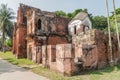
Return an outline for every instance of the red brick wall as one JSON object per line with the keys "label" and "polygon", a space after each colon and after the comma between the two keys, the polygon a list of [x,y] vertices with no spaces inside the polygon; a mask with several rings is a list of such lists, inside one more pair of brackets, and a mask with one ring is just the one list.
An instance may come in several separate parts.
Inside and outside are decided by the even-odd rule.
{"label": "red brick wall", "polygon": [[57,21],[56,19],[56,25],[55,23],[56,27],[56,32],[59,34],[68,34],[68,24],[70,21],[70,19],[61,17],[56,17]]}
{"label": "red brick wall", "polygon": [[83,46],[82,50],[83,48],[83,56],[82,54],[83,58],[83,68],[85,69],[89,68],[87,69],[97,68],[98,58],[98,50],[96,45],[87,45],[90,47],[87,47],[87,48]]}
{"label": "red brick wall", "polygon": [[25,39],[26,37],[26,26],[27,22],[26,24],[23,20],[25,16],[24,13],[25,15],[25,10],[23,8],[21,4],[20,5],[19,9],[18,7],[17,16],[17,21],[14,26],[14,31],[13,36],[14,34],[13,39],[13,52],[17,58],[26,58],[27,56],[26,52],[27,52],[26,48],[26,44],[27,44]]}
{"label": "red brick wall", "polygon": [[16,52],[15,50],[16,54],[17,59],[18,58],[22,58],[27,57],[26,52],[26,45],[25,41],[26,33],[26,29],[23,27],[21,27],[17,29],[16,34],[16,44],[15,42],[16,46],[15,44],[16,48]]}
{"label": "red brick wall", "polygon": [[[98,63],[98,67],[101,68],[105,67],[108,63],[109,65],[110,59],[109,44],[108,34],[106,34],[102,31],[96,30],[95,33],[95,44],[97,45],[98,51],[98,60],[99,58]],[[114,59],[115,63],[118,63],[119,59],[120,61],[120,56],[118,52],[118,46],[116,34],[112,34],[111,36],[112,42],[112,52],[113,50],[112,54],[113,53],[112,57],[113,55],[113,61]]]}
{"label": "red brick wall", "polygon": [[49,37],[48,41],[48,45],[51,45],[62,44],[68,43],[67,38],[63,37],[56,36],[53,36]]}

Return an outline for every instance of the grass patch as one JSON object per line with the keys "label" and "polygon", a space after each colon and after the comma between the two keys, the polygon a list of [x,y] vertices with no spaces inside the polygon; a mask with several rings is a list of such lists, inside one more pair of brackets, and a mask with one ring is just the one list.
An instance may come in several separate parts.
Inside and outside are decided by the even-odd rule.
{"label": "grass patch", "polygon": [[35,65],[35,63],[27,59],[16,59],[14,55],[10,52],[8,52],[4,53],[0,52],[0,57],[4,59],[5,60],[6,60],[11,63],[15,65],[21,66],[28,65]]}
{"label": "grass patch", "polygon": [[42,67],[40,67],[42,66],[31,69],[31,71],[37,74],[41,75],[50,79],[51,80],[84,80],[80,77],[73,77],[75,76],[71,77],[64,77],[64,76],[60,74],[50,70]]}
{"label": "grass patch", "polygon": [[120,76],[120,65],[119,65],[112,67],[108,67],[102,70],[96,70],[84,72],[82,72],[82,74],[70,77],[65,77],[57,73],[55,73],[55,72],[45,68],[39,67],[38,67],[31,69],[31,71],[38,74],[46,77],[50,79],[51,80],[119,80]]}
{"label": "grass patch", "polygon": [[[13,64],[23,67],[26,69],[27,69],[33,72],[48,78],[51,80],[119,80],[120,78],[120,65],[119,65],[112,67],[108,67],[104,69],[100,70],[96,70],[92,71],[82,72],[82,74],[80,75],[78,75],[70,77],[65,77],[60,74],[55,72],[43,67],[39,66],[31,61],[26,59],[16,59],[11,52],[7,52],[5,53],[0,53],[0,57],[8,61]],[[23,66],[25,65],[29,65],[27,66],[32,65],[37,65],[37,66],[33,68],[25,67]]]}

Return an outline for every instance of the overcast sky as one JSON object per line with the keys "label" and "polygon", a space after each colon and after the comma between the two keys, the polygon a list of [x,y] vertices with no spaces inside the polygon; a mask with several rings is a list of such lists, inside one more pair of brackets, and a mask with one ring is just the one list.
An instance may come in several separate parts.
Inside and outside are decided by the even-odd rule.
{"label": "overcast sky", "polygon": [[[50,11],[50,12],[58,10],[63,10],[65,12],[72,12],[76,9],[83,9],[87,8],[89,13],[91,13],[95,16],[98,15],[102,15],[106,16],[105,1],[106,0],[0,0],[0,4],[3,3],[8,4],[8,7],[12,8],[14,11],[15,12],[17,11],[19,4],[19,3],[23,3],[34,7],[40,8],[41,10]],[[112,5],[112,0],[108,0],[109,2],[109,8],[110,12],[113,10]],[[120,8],[120,0],[115,0],[116,6],[116,8]]]}

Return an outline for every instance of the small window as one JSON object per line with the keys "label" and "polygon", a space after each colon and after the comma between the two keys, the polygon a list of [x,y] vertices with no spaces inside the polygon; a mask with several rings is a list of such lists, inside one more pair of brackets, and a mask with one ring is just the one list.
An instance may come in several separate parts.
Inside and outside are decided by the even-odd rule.
{"label": "small window", "polygon": [[76,26],[74,26],[74,34],[76,34]]}

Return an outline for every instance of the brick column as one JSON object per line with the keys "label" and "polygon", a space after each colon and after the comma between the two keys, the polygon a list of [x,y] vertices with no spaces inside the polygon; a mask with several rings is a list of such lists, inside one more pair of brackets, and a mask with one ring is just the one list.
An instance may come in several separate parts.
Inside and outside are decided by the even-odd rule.
{"label": "brick column", "polygon": [[56,45],[56,58],[57,70],[64,75],[71,76],[73,71],[74,63],[74,50],[72,48],[72,44],[59,44],[61,45]]}

